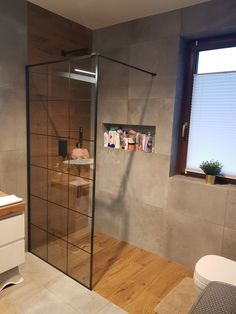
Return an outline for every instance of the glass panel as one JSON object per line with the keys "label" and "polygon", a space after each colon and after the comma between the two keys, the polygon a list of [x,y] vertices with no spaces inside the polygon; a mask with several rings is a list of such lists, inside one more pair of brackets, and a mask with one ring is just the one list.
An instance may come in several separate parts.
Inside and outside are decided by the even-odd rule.
{"label": "glass panel", "polygon": [[64,163],[64,160],[67,160],[69,142],[68,139],[64,138],[52,137],[48,136],[48,168],[56,171],[60,171],[66,173],[68,172],[68,163]]}
{"label": "glass panel", "polygon": [[52,101],[48,102],[48,135],[51,135],[61,137],[68,137],[69,135],[68,131],[69,129],[69,106],[67,101],[61,101],[55,100],[57,101]]}
{"label": "glass panel", "polygon": [[93,186],[93,182],[90,180],[75,176],[69,176],[69,208],[70,208],[83,214],[90,216],[92,215],[92,200]]}
{"label": "glass panel", "polygon": [[47,202],[37,197],[31,196],[31,220],[32,224],[41,228],[45,230],[46,232],[47,228]]}
{"label": "glass panel", "polygon": [[87,141],[83,140],[82,143],[82,147],[80,148],[76,148],[77,141],[73,140],[70,140],[69,155],[70,159],[68,163],[69,163],[69,174],[79,176],[84,178],[93,179],[93,172],[94,166],[93,168],[94,148],[94,142],[92,141]]}
{"label": "glass panel", "polygon": [[60,238],[63,238],[66,242],[67,238],[67,213],[68,209],[65,208],[52,203],[48,202],[48,232],[49,232]]}
{"label": "glass panel", "polygon": [[83,139],[88,140],[94,139],[94,135],[92,134],[91,133],[91,125],[93,121],[91,113],[91,100],[76,100],[70,102],[70,138],[77,140],[75,141],[79,141],[79,135],[82,127]]}
{"label": "glass panel", "polygon": [[91,218],[73,211],[69,210],[69,214],[68,233],[68,242],[77,246],[90,253],[91,251]]}
{"label": "glass panel", "polygon": [[69,96],[69,69],[70,67],[68,62],[59,62],[61,63],[56,63],[48,65],[48,100],[68,100]]}
{"label": "glass panel", "polygon": [[47,167],[47,137],[42,135],[37,135],[31,134],[30,141],[30,160],[32,165],[35,165],[43,167]]}
{"label": "glass panel", "polygon": [[29,94],[30,130],[31,198],[30,202],[31,206],[31,232],[32,252],[85,285],[90,287],[92,209],[93,183],[94,133],[95,87],[94,62],[89,59],[67,61],[49,64],[45,66],[33,66],[29,71]]}
{"label": "glass panel", "polygon": [[47,99],[47,89],[48,91],[47,84],[47,65],[43,66],[38,66],[30,68],[29,75],[30,84],[29,87],[29,92],[30,100],[40,100]]}
{"label": "glass panel", "polygon": [[31,252],[32,252],[38,256],[45,260],[47,260],[47,233],[44,231],[32,225],[31,226]]}
{"label": "glass panel", "polygon": [[67,249],[67,244],[66,242],[55,237],[50,234],[48,234],[48,262],[51,263],[51,264],[64,272],[66,272]]}
{"label": "glass panel", "polygon": [[68,207],[68,175],[60,172],[50,171],[48,171],[48,199],[49,201],[65,207]]}
{"label": "glass panel", "polygon": [[90,263],[91,255],[72,245],[68,244],[68,274],[73,278],[77,280],[82,283],[88,287],[89,287],[90,279]]}
{"label": "glass panel", "polygon": [[45,100],[42,100],[38,101],[31,101],[30,104],[30,132],[33,133],[47,135],[47,101]]}
{"label": "glass panel", "polygon": [[47,171],[46,169],[35,166],[31,166],[31,194],[35,196],[37,196],[46,200],[47,198]]}

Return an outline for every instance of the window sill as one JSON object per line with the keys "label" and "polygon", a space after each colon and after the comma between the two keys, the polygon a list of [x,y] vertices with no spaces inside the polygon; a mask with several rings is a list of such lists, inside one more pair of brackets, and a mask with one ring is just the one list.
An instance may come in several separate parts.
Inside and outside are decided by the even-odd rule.
{"label": "window sill", "polygon": [[200,185],[204,185],[207,187],[218,189],[220,189],[236,191],[236,184],[232,184],[228,183],[223,184],[215,183],[214,185],[206,184],[205,182],[205,178],[200,178],[184,175],[175,175],[169,178],[172,181],[179,181],[183,182],[183,181],[191,183],[199,184]]}

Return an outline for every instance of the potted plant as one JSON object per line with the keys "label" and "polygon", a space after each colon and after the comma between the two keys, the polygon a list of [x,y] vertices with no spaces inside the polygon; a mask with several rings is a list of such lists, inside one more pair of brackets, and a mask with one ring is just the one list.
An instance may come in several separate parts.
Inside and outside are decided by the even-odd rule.
{"label": "potted plant", "polygon": [[215,160],[211,160],[209,161],[205,161],[201,163],[199,167],[206,175],[206,183],[209,184],[214,184],[215,182],[215,177],[220,174],[223,166],[218,160],[214,161]]}

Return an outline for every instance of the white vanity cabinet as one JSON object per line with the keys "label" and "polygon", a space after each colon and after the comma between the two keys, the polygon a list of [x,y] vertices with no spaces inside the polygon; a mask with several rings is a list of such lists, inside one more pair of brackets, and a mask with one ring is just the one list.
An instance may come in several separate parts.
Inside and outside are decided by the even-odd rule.
{"label": "white vanity cabinet", "polygon": [[0,274],[17,266],[25,262],[25,238],[24,240],[25,235],[24,226],[24,212],[15,216],[3,218],[0,221]]}
{"label": "white vanity cabinet", "polygon": [[[9,205],[8,206],[0,207],[0,274],[2,274],[9,270],[14,268],[25,262],[25,221],[24,212],[25,206],[23,202],[18,203]],[[5,195],[4,193],[0,192],[0,197]]]}

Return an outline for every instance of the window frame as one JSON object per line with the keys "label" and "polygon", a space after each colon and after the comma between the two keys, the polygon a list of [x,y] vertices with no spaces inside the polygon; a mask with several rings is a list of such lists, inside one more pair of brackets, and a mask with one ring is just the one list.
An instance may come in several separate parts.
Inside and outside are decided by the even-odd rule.
{"label": "window frame", "polygon": [[[193,172],[185,171],[187,159],[187,153],[189,137],[189,130],[191,110],[192,97],[193,87],[193,80],[194,76],[197,72],[198,60],[199,56],[199,52],[203,51],[223,48],[236,47],[236,34],[232,34],[232,35],[216,37],[209,38],[196,40],[186,41],[186,60],[184,72],[185,72],[184,79],[184,90],[182,104],[182,110],[180,122],[179,141],[178,155],[177,166],[177,173],[188,176],[200,177],[201,178],[206,175],[198,173]],[[223,184],[228,183],[236,184],[236,179],[218,176],[216,181]]]}

